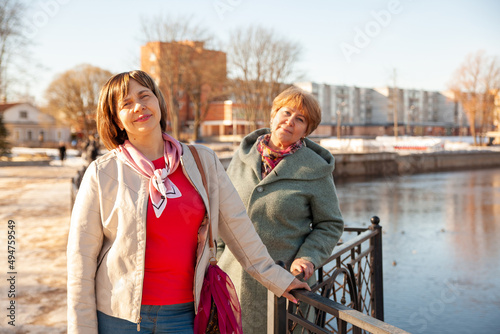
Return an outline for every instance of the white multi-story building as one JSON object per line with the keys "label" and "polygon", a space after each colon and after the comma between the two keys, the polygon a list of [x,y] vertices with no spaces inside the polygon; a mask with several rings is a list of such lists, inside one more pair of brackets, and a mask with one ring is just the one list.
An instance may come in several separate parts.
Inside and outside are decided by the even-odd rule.
{"label": "white multi-story building", "polygon": [[322,121],[315,134],[320,135],[332,135],[340,131],[342,135],[373,135],[394,134],[395,124],[397,124],[398,133],[402,135],[436,135],[457,134],[459,128],[467,125],[466,117],[460,105],[452,100],[451,96],[446,92],[429,91],[408,89],[400,89],[391,87],[375,88],[363,88],[352,86],[346,86],[322,84],[311,82],[299,82],[294,85],[312,93],[318,100],[322,109]]}

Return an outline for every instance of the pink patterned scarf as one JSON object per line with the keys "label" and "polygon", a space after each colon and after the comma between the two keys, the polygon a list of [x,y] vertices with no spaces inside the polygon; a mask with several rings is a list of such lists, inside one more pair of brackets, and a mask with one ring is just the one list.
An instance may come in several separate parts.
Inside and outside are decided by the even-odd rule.
{"label": "pink patterned scarf", "polygon": [[156,217],[160,217],[167,204],[167,198],[178,198],[182,195],[177,187],[168,179],[168,175],[172,174],[177,168],[180,162],[180,158],[182,154],[182,148],[179,142],[167,134],[163,133],[164,146],[165,150],[164,156],[166,165],[165,169],[156,169],[153,163],[148,159],[134,146],[127,140],[116,149],[118,157],[124,162],[129,165],[142,175],[150,179],[149,186],[149,193]]}
{"label": "pink patterned scarf", "polygon": [[302,140],[299,140],[285,149],[284,150],[276,151],[269,147],[269,143],[271,134],[266,134],[257,138],[257,151],[261,154],[262,160],[261,176],[263,180],[278,164],[284,157],[290,155],[294,153],[303,146]]}

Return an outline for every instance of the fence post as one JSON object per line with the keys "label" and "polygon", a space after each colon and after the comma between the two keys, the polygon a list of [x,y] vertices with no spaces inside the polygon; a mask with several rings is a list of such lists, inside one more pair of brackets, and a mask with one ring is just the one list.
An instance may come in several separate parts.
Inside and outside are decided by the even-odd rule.
{"label": "fence post", "polygon": [[[287,312],[286,303],[287,301],[285,297],[278,297],[274,295],[275,294],[268,290],[267,307],[267,334],[286,334],[287,316]],[[285,267],[284,261],[277,260],[275,264]]]}
{"label": "fence post", "polygon": [[286,302],[286,298],[282,297],[278,297],[274,295],[271,291],[268,291],[268,307],[267,330],[267,334],[285,334],[286,330],[287,320],[286,322],[287,315]]}
{"label": "fence post", "polygon": [[384,321],[384,313],[383,290],[383,266],[382,243],[382,227],[379,225],[380,221],[379,217],[374,216],[370,219],[372,224],[368,229],[379,232],[374,237],[370,239],[370,246],[374,248],[370,255],[371,273],[371,289],[372,293],[371,297],[372,309],[371,316],[379,320]]}

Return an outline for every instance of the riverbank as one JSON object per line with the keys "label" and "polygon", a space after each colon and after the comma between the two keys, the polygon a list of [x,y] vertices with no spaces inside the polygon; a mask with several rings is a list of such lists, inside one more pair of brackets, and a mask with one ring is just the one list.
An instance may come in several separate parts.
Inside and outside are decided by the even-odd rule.
{"label": "riverbank", "polygon": [[[350,179],[368,177],[382,177],[456,170],[469,170],[487,168],[500,167],[500,150],[490,149],[476,149],[478,150],[456,151],[443,151],[423,153],[398,152],[360,153],[344,153],[331,151],[335,159],[335,164],[334,177],[337,179]],[[226,169],[233,157],[232,156],[220,157],[220,160]]]}

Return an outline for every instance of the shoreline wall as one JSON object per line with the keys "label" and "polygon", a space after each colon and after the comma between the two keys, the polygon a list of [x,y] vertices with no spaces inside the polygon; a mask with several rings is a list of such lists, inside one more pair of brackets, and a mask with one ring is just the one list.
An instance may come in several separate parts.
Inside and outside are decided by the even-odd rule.
{"label": "shoreline wall", "polygon": [[334,178],[339,179],[354,177],[372,177],[414,174],[444,171],[475,169],[500,167],[500,152],[490,151],[469,151],[467,152],[441,152],[409,154],[402,155],[388,152],[384,153],[352,154],[334,154],[335,160]]}

